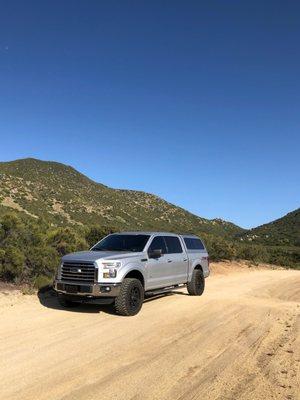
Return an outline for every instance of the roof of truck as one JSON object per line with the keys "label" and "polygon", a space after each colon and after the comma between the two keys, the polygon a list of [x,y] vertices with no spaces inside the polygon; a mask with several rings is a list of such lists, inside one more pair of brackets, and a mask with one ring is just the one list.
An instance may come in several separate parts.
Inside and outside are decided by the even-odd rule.
{"label": "roof of truck", "polygon": [[123,232],[114,232],[117,234],[129,234],[136,235],[140,234],[149,235],[157,234],[170,235],[178,236],[197,237],[196,235],[188,233],[186,234],[176,233],[172,232],[158,231],[125,231]]}

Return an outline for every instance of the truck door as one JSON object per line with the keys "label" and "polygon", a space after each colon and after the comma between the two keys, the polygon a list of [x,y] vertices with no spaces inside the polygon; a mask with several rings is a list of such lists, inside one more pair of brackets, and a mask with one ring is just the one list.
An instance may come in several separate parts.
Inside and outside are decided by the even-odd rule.
{"label": "truck door", "polygon": [[167,250],[165,242],[163,236],[157,236],[153,238],[151,243],[147,251],[157,250],[161,250],[162,256],[158,258],[149,258],[146,265],[147,273],[147,281],[146,290],[165,287],[170,285],[169,279],[170,273],[171,264],[167,261],[168,259],[166,254]]}
{"label": "truck door", "polygon": [[167,252],[166,257],[167,255],[168,270],[170,274],[168,280],[172,284],[178,284],[187,282],[188,263],[188,258],[186,252],[185,252],[179,239],[177,236],[164,236],[165,242],[166,242]]}

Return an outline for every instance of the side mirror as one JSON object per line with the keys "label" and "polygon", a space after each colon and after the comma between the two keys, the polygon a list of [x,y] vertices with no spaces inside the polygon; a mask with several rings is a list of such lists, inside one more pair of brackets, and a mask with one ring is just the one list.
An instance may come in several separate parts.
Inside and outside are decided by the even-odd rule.
{"label": "side mirror", "polygon": [[162,249],[157,249],[155,250],[149,250],[148,253],[148,257],[151,258],[156,259],[161,257],[162,255]]}

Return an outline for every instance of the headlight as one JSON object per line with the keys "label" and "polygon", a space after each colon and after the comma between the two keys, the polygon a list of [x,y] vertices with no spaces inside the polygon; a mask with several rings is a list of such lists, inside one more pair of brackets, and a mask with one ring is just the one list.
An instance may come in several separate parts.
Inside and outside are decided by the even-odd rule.
{"label": "headlight", "polygon": [[121,263],[119,262],[104,262],[102,263],[103,267],[103,278],[115,278],[117,275],[117,267],[118,269],[121,265]]}

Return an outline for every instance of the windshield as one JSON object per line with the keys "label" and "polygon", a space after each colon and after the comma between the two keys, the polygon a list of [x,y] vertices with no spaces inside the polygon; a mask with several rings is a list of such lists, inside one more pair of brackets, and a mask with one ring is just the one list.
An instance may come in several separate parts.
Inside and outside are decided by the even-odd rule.
{"label": "windshield", "polygon": [[150,236],[142,234],[111,234],[92,247],[91,251],[123,251],[142,252]]}

